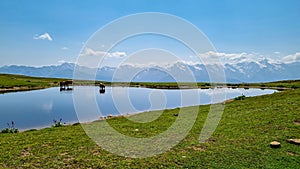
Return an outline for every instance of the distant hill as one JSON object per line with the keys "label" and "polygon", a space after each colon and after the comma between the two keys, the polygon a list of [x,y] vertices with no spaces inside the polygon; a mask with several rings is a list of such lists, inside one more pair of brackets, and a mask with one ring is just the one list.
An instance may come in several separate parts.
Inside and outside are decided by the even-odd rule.
{"label": "distant hill", "polygon": [[[73,72],[76,66],[77,69],[78,77],[82,79],[94,79],[108,81],[124,81],[128,81],[128,72],[137,72],[136,76],[130,77],[129,81],[136,81],[153,82],[157,81],[164,82],[168,82],[175,81],[172,75],[176,75],[178,77],[182,77],[187,72],[192,72],[197,81],[206,82],[210,82],[207,71],[207,67],[213,69],[215,65],[205,65],[198,63],[192,63],[176,62],[176,63],[160,66],[145,66],[123,65],[117,68],[112,67],[90,68],[76,65],[72,63],[64,63],[60,65],[54,66],[33,67],[27,66],[19,66],[13,65],[0,67],[0,73],[17,74],[32,76],[45,77],[68,78],[73,78]],[[235,83],[242,82],[264,82],[291,79],[300,79],[300,62],[284,63],[274,63],[267,59],[261,60],[236,61],[232,63],[226,63],[223,65],[227,81]],[[93,74],[97,71],[96,75]],[[114,76],[117,71],[118,73]]]}

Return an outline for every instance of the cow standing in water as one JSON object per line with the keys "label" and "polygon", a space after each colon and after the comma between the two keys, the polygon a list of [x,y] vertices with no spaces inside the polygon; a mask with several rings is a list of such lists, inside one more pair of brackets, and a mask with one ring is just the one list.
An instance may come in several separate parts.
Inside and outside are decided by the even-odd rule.
{"label": "cow standing in water", "polygon": [[71,90],[74,88],[69,87],[73,85],[73,81],[69,80],[66,81],[64,81],[60,82],[60,88],[61,92],[63,90]]}
{"label": "cow standing in water", "polygon": [[102,83],[100,83],[99,88],[100,86],[100,90],[99,90],[101,94],[104,93],[105,93],[105,85]]}

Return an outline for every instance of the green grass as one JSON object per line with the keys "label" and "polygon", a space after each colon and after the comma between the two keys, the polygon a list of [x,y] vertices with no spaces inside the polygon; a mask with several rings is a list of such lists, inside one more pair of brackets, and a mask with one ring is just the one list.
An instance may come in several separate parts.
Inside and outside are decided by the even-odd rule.
{"label": "green grass", "polygon": [[20,75],[2,74],[0,74],[0,88],[4,88],[21,87],[32,87],[30,88],[39,87],[45,87],[58,86],[60,81],[64,80],[65,79],[51,78],[46,78],[32,77]]}
{"label": "green grass", "polygon": [[[225,84],[221,83],[209,83],[199,82],[195,83],[183,82],[178,83],[174,82],[132,82],[131,81],[130,86],[137,86],[151,88],[168,88],[172,89],[173,88],[177,88],[181,87],[182,88],[187,87],[191,87],[193,88],[197,86],[199,88],[206,88],[218,86],[236,87],[239,88],[291,88],[295,89],[300,88],[300,80],[287,80],[285,81],[270,82],[262,83],[229,83]],[[125,84],[127,83],[113,83],[116,85],[120,85]]]}
{"label": "green grass", "polygon": [[249,83],[233,84],[231,83],[227,84],[227,86],[232,87],[232,86],[237,87],[251,87],[268,88],[291,88],[296,89],[300,88],[300,80],[286,80],[284,81],[269,82],[265,83]]}
{"label": "green grass", "polygon": [[[215,132],[208,142],[199,144],[198,140],[201,129],[206,118],[209,106],[199,106],[199,111],[197,119],[192,129],[184,140],[170,150],[162,154],[147,158],[141,159],[128,158],[115,155],[100,148],[86,135],[81,125],[78,125],[50,128],[34,131],[35,130],[13,134],[0,134],[0,167],[7,168],[289,168],[294,169],[300,167],[300,146],[288,143],[284,140],[291,138],[300,138],[300,126],[293,122],[300,120],[300,90],[296,89],[257,97],[251,97],[244,100],[237,100],[226,104],[225,110],[221,120]],[[114,118],[108,120],[109,124],[122,133],[134,137],[149,137],[154,136],[166,130],[178,118],[173,114],[177,114],[179,109],[165,110],[158,119],[148,123],[134,123],[122,117]],[[151,119],[155,114],[155,112],[136,114],[135,116],[130,117],[136,119],[144,117]],[[280,141],[283,147],[276,149],[270,148],[269,143],[272,141]],[[104,126],[103,122],[99,121],[89,124],[84,124],[85,127]],[[187,113],[195,107],[186,107],[182,113]]]}
{"label": "green grass", "polygon": [[[300,80],[290,80],[274,82],[264,83],[230,83],[226,84],[210,83],[199,82],[195,83],[183,82],[178,83],[174,82],[132,82],[128,83],[124,82],[112,82],[114,83],[102,81],[82,80],[76,80],[74,85],[99,85],[99,83],[104,83],[109,86],[109,85],[118,86],[125,86],[140,87],[155,88],[176,89],[180,87],[185,88],[191,87],[193,88],[197,87],[202,88],[207,88],[217,86],[222,86],[246,88],[252,87],[261,88],[293,88],[295,89],[300,88]],[[60,81],[69,80],[71,79],[54,78],[50,78],[34,77],[20,75],[4,74],[0,74],[0,89],[4,89],[16,87],[26,87],[29,89],[40,88],[44,88],[58,86]]]}
{"label": "green grass", "polygon": [[[59,86],[59,82],[67,80],[71,80],[70,79],[58,78],[52,78],[34,77],[21,75],[7,74],[0,74],[0,92],[9,92],[27,90],[40,89]],[[82,80],[76,80],[74,85],[97,85],[101,82],[100,81]],[[106,84],[111,84],[107,82],[106,82]]]}

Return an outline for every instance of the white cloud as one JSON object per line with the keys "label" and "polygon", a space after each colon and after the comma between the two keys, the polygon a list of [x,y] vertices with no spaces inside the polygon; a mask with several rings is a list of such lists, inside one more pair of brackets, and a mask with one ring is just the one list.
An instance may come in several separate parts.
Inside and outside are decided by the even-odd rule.
{"label": "white cloud", "polygon": [[118,52],[109,53],[111,56],[116,57],[122,57],[126,56],[126,53],[125,52],[121,52],[117,51]]}
{"label": "white cloud", "polygon": [[67,47],[63,47],[60,49],[65,50],[69,50],[69,48]]}
{"label": "white cloud", "polygon": [[70,60],[66,61],[68,60],[61,60],[57,61],[58,65],[60,65],[66,63],[75,64],[75,62]]}
{"label": "white cloud", "polygon": [[221,64],[232,63],[237,63],[243,61],[243,62],[247,62],[256,61],[253,58],[257,56],[257,55],[250,53],[251,54],[243,52],[241,53],[226,53],[210,51],[210,52],[203,53],[199,54],[199,56],[203,62],[203,63],[208,64],[216,64],[223,63]]}
{"label": "white cloud", "polygon": [[51,112],[53,108],[53,102],[52,101],[47,103],[42,104],[42,109],[48,112]]}
{"label": "white cloud", "polygon": [[83,52],[82,51],[81,56],[102,56],[109,57],[118,58],[127,56],[128,55],[124,52],[120,52],[118,51],[114,52],[110,52],[100,51],[94,50],[90,48],[85,48]]}
{"label": "white cloud", "polygon": [[246,55],[248,54],[244,52],[240,53],[227,53],[217,52],[212,51],[205,53],[205,54],[212,57],[217,57],[234,58],[241,57],[245,55]]}
{"label": "white cloud", "polygon": [[249,62],[247,63],[252,62],[256,63],[262,67],[266,67],[266,65],[263,65],[261,61],[266,60],[270,63],[274,64],[287,63],[300,62],[300,52],[282,57],[283,58],[279,58],[280,52],[273,52],[273,57],[267,55],[263,55],[258,53],[244,53],[246,52],[238,53],[226,53],[214,52],[212,51],[207,53],[199,54],[204,63],[209,64],[213,64],[221,62],[223,64],[235,64]]}
{"label": "white cloud", "polygon": [[52,41],[53,40],[49,33],[46,32],[46,33],[38,35],[36,34],[33,38],[33,39],[38,40],[45,40]]}
{"label": "white cloud", "polygon": [[285,63],[300,62],[300,52],[298,52],[292,55],[288,55],[282,58],[282,61]]}
{"label": "white cloud", "polygon": [[227,53],[215,52],[211,51],[213,52],[202,53],[204,54],[199,54],[199,55],[203,61],[203,63],[207,65],[220,63],[224,65],[228,64],[230,65],[234,65],[239,69],[242,71],[243,69],[242,65],[245,63],[254,63],[258,64],[260,68],[264,68],[267,67],[267,63],[277,65],[284,62],[283,61],[282,59],[277,59],[274,57],[272,57],[253,52],[249,53],[244,52],[238,53]]}
{"label": "white cloud", "polygon": [[259,53],[244,53],[246,52],[238,53],[225,53],[215,52],[211,51],[206,53],[200,54],[199,55],[205,64],[211,64],[220,63],[220,62],[225,65],[226,64],[231,64],[231,65],[240,63],[244,63],[248,62],[248,63],[252,62],[257,63],[261,68],[266,67],[262,61],[266,60],[268,63],[275,64],[287,63],[285,64],[296,62],[300,62],[300,52],[299,52],[282,57],[279,56],[283,53],[277,52],[273,52],[273,55],[269,56],[270,55],[263,55]]}
{"label": "white cloud", "polygon": [[[264,68],[268,66],[268,64],[273,64],[276,66],[282,63],[287,63],[300,62],[300,52],[282,57],[278,57],[283,54],[279,52],[273,52],[269,55],[266,55],[252,52],[248,53],[244,52],[236,53],[230,53],[210,51],[211,52],[202,53],[197,56],[185,56],[187,57],[182,59],[176,60],[162,60],[156,61],[152,57],[150,60],[144,59],[142,61],[140,57],[137,56],[135,60],[131,55],[126,61],[127,62],[122,62],[122,65],[129,65],[137,67],[151,67],[160,66],[169,67],[179,62],[190,65],[204,64],[207,65],[227,65],[225,64],[235,65],[237,68],[242,70],[244,63],[254,63],[258,64],[260,68]],[[89,61],[88,67],[92,63],[99,63],[99,57],[104,57],[105,61],[110,64],[117,65],[118,62],[113,58],[122,58],[128,55],[124,52],[116,51],[118,52],[107,52],[99,50],[94,50],[90,48],[85,48],[81,54],[81,56],[85,56],[84,61]],[[99,66],[95,64],[94,67]],[[198,58],[202,58],[199,60]],[[156,62],[150,61],[152,60]]]}
{"label": "white cloud", "polygon": [[277,55],[281,53],[277,51],[275,51],[275,52],[273,53]]}

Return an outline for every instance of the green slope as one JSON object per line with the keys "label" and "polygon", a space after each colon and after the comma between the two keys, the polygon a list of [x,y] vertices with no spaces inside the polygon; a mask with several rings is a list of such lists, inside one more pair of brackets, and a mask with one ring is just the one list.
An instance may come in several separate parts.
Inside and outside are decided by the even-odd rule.
{"label": "green slope", "polygon": [[[14,134],[0,134],[0,166],[10,168],[127,168],[289,168],[294,169],[300,167],[300,146],[287,143],[285,139],[294,138],[300,138],[300,127],[298,121],[300,121],[300,90],[296,89],[263,96],[255,97],[227,103],[221,120],[215,132],[208,142],[200,144],[198,142],[199,135],[208,111],[209,106],[199,106],[199,112],[198,117],[194,126],[187,137],[171,150],[159,155],[148,158],[140,159],[135,159],[117,156],[98,147],[85,133],[81,126],[77,125],[43,129],[38,131],[31,131]],[[147,137],[156,135],[164,131],[173,123],[176,118],[174,114],[178,113],[178,109],[164,111],[161,117],[152,122],[143,124],[130,122],[124,118],[115,118],[107,120],[111,125],[122,133],[136,137]],[[275,140],[281,142],[282,147],[277,149],[270,148],[269,143]],[[84,125],[91,126],[96,125],[100,127],[103,125],[102,121]],[[151,116],[152,112],[135,115],[135,119],[141,116]],[[183,113],[187,113],[192,107],[184,108]]]}
{"label": "green slope", "polygon": [[4,74],[0,74],[0,88],[4,88],[21,87],[45,87],[56,86],[60,83],[59,82],[63,80],[64,79],[52,78],[48,78],[32,77],[20,75]]}

